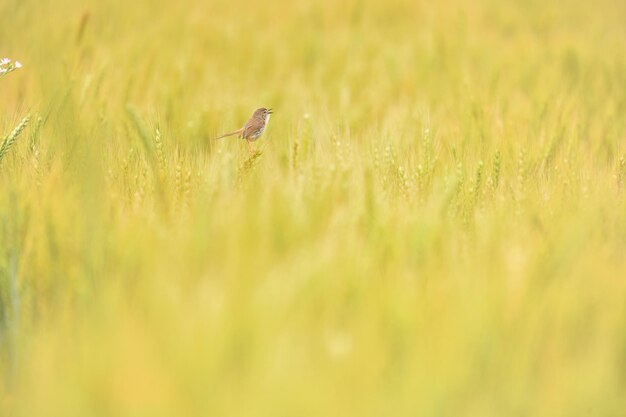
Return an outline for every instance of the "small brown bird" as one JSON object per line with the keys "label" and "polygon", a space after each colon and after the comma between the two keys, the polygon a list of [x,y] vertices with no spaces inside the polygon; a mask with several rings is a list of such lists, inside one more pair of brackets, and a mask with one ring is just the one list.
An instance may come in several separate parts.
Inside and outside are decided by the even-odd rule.
{"label": "small brown bird", "polygon": [[270,117],[273,113],[272,109],[260,108],[255,111],[242,128],[232,132],[224,134],[215,139],[219,139],[234,135],[239,135],[239,138],[247,140],[248,147],[250,150],[251,143],[257,140],[262,135],[268,124]]}

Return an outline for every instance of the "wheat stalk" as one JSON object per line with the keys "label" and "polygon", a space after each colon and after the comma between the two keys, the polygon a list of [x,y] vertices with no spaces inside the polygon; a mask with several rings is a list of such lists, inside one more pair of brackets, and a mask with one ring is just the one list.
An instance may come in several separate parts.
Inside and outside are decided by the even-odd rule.
{"label": "wheat stalk", "polygon": [[24,117],[21,121],[11,133],[5,137],[0,148],[0,162],[3,158],[14,144],[19,136],[27,126],[30,120],[30,114],[29,116]]}
{"label": "wheat stalk", "polygon": [[246,177],[248,173],[252,171],[252,170],[258,162],[262,154],[262,151],[256,150],[249,154],[249,156],[240,166],[238,170],[238,181],[242,181],[244,177]]}
{"label": "wheat stalk", "polygon": [[159,127],[155,128],[154,145],[157,161],[160,178],[164,178],[166,170],[166,159],[164,154],[163,145],[161,138],[161,133]]}

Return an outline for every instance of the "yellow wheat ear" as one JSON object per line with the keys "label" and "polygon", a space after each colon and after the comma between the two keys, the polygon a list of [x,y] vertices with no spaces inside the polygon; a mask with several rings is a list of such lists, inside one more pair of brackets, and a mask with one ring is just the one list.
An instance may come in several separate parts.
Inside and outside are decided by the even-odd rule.
{"label": "yellow wheat ear", "polygon": [[250,153],[247,159],[239,166],[238,173],[238,181],[242,181],[249,173],[251,173],[254,168],[258,163],[263,152],[259,150],[255,150]]}

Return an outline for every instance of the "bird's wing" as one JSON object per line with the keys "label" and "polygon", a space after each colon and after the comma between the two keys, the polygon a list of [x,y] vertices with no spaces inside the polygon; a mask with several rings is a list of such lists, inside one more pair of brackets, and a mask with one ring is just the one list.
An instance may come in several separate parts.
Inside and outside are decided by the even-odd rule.
{"label": "bird's wing", "polygon": [[260,130],[263,124],[263,121],[253,117],[249,120],[248,121],[243,128],[242,137],[247,138],[252,135],[256,132]]}

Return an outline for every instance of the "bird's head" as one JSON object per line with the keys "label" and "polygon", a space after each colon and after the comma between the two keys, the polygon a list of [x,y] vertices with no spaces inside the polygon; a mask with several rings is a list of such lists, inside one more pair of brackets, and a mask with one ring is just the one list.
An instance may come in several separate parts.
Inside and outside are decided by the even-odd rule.
{"label": "bird's head", "polygon": [[254,113],[254,115],[255,117],[266,118],[273,113],[272,109],[262,108],[258,108]]}

